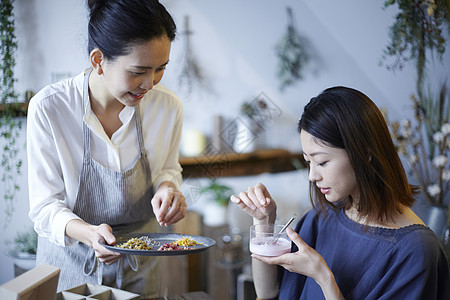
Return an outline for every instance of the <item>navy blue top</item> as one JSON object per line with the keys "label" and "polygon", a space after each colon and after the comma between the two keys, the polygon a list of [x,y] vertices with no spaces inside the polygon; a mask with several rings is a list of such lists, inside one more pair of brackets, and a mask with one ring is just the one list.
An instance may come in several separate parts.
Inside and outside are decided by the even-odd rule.
{"label": "navy blue top", "polygon": [[[442,245],[435,235],[428,227],[420,225],[413,225],[397,229],[389,229],[377,227],[366,227],[349,219],[342,210],[335,212],[330,210],[327,216],[323,215],[312,209],[297,223],[296,230],[304,241],[322,255],[335,277],[337,283],[345,299],[428,299],[450,299],[450,276],[449,269]],[[298,299],[324,299],[320,286],[311,278],[287,271],[283,269],[279,299],[291,300]],[[298,251],[297,246],[293,243],[292,252]]]}

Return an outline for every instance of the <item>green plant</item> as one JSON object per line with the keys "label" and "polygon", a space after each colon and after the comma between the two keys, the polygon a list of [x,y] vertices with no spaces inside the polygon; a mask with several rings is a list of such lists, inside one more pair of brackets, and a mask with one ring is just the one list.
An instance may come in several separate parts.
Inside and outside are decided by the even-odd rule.
{"label": "green plant", "polygon": [[401,123],[391,122],[390,128],[399,154],[404,156],[409,164],[411,172],[417,180],[429,203],[433,205],[442,206],[449,190],[450,180],[450,170],[448,156],[450,149],[450,133],[449,114],[450,110],[449,93],[445,79],[437,96],[429,90],[425,92],[424,85],[427,69],[428,55],[436,53],[441,60],[446,49],[445,28],[450,32],[450,0],[387,0],[384,5],[386,8],[397,3],[399,10],[394,23],[390,28],[390,34],[391,40],[384,52],[383,60],[390,56],[395,58],[394,63],[387,66],[389,70],[402,69],[405,63],[413,61],[417,70],[416,87],[416,95],[411,96],[414,112],[414,123],[405,118]]}
{"label": "green plant", "polygon": [[395,58],[393,63],[386,65],[389,70],[402,69],[405,63],[411,60],[415,64],[417,72],[417,90],[420,90],[424,82],[426,72],[427,60],[427,56],[435,50],[440,60],[445,52],[446,42],[443,31],[446,27],[450,33],[450,1],[446,0],[387,0],[384,4],[385,9],[386,8],[397,3],[399,11],[395,18],[395,22],[390,28],[390,42],[386,48],[382,57],[382,61],[386,61],[390,56]]}
{"label": "green plant", "polygon": [[305,38],[299,34],[294,25],[294,19],[291,7],[287,7],[287,13],[288,23],[287,30],[283,37],[277,44],[275,48],[275,51],[278,58],[278,75],[280,79],[280,89],[282,90],[286,87],[292,85],[297,81],[303,78],[304,70],[310,58],[305,46],[306,42]]}
{"label": "green plant", "polygon": [[204,194],[209,194],[213,199],[215,201],[220,205],[225,206],[227,206],[230,198],[233,193],[233,190],[229,187],[225,185],[222,185],[218,183],[216,178],[213,178],[206,187],[201,188],[201,193]]}
{"label": "green plant", "polygon": [[15,194],[20,188],[17,182],[17,175],[21,174],[22,161],[19,156],[19,147],[17,141],[21,131],[22,125],[22,121],[16,117],[15,113],[17,106],[17,100],[18,96],[14,86],[16,80],[14,76],[15,59],[15,55],[17,48],[13,10],[13,0],[1,0],[0,5],[0,78],[1,82],[0,86],[1,104],[4,109],[0,113],[0,140],[2,148],[1,167],[2,165],[2,175],[1,180],[5,187],[2,191],[2,195],[5,202],[5,211],[6,217],[4,226],[7,226],[14,211]]}
{"label": "green plant", "polygon": [[[17,253],[21,253],[36,254],[37,248],[38,236],[36,232],[32,229],[23,232],[19,232],[14,239],[12,243],[13,245],[11,252],[17,254]],[[11,244],[10,240],[7,244]]]}

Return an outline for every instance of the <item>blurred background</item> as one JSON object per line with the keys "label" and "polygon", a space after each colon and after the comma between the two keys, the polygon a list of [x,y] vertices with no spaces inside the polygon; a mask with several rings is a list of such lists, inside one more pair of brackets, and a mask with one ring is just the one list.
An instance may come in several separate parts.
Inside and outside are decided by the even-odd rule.
{"label": "blurred background", "polygon": [[[206,144],[213,139],[215,120],[220,117],[225,127],[241,115],[241,107],[263,95],[275,112],[265,125],[257,149],[284,149],[294,153],[301,152],[296,124],[305,104],[325,88],[338,85],[353,87],[368,95],[380,108],[387,108],[389,119],[401,119],[412,116],[410,97],[416,90],[417,75],[415,65],[406,63],[402,69],[391,70],[386,67],[394,59],[382,60],[383,52],[390,41],[389,30],[398,11],[396,6],[384,7],[384,1],[334,0],[309,1],[305,0],[245,0],[212,1],[208,0],[161,0],[174,19],[178,28],[178,35],[172,46],[170,61],[161,83],[176,92],[183,103],[184,111],[183,138],[180,151],[182,155],[190,155],[192,146],[186,137],[194,135],[206,139]],[[84,0],[15,0],[14,9],[18,48],[15,71],[18,80],[16,87],[20,95],[25,95],[26,91],[37,92],[46,85],[61,79],[77,75],[89,66],[87,48],[87,9]],[[307,174],[304,169],[280,173],[218,178],[217,182],[229,186],[235,194],[258,182],[265,183],[280,206],[279,221],[283,223],[289,219],[294,210],[299,216],[309,207]],[[22,146],[23,171],[19,178],[20,189],[16,195],[15,210],[0,238],[0,285],[14,277],[12,258],[5,255],[5,241],[13,239],[17,233],[33,226],[28,218],[28,196],[26,172],[25,128],[26,119],[19,142]],[[283,42],[289,26],[295,29],[302,44],[306,60],[302,62],[301,78],[283,87],[283,78],[278,72],[280,57],[276,50]],[[435,89],[448,80],[450,67],[450,54],[447,50],[442,61],[436,56],[430,56],[426,84]],[[207,195],[192,192],[193,187],[200,190],[207,186],[211,178],[187,178],[182,187],[190,209],[203,214]],[[228,215],[237,226],[245,229],[250,221],[230,204]],[[0,211],[4,210],[4,203],[0,200]],[[188,68],[191,72],[183,73]]]}

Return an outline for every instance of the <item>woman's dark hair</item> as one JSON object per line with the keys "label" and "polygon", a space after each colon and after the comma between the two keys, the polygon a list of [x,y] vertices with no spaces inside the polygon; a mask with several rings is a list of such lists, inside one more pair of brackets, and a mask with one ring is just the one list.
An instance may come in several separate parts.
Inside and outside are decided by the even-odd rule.
{"label": "woman's dark hair", "polygon": [[90,11],[88,29],[88,54],[97,47],[101,50],[106,59],[113,60],[119,56],[128,54],[131,46],[143,42],[166,35],[173,42],[176,32],[176,26],[171,16],[161,4],[156,0],[88,0],[88,6]]}
{"label": "woman's dark hair", "polygon": [[[410,207],[414,201],[413,195],[418,189],[414,186],[409,185],[407,177],[390,135],[386,122],[382,114],[375,104],[362,92],[346,87],[333,87],[325,90],[306,105],[298,124],[299,133],[303,130],[315,137],[319,143],[332,147],[345,149],[354,170],[361,198],[357,204],[350,197],[341,203],[347,208],[354,204],[362,217],[366,217],[366,222],[378,220],[392,220],[394,213],[400,211],[400,204]],[[336,208],[337,206],[327,201],[312,181],[310,187],[311,200],[314,206],[324,211],[326,207]]]}

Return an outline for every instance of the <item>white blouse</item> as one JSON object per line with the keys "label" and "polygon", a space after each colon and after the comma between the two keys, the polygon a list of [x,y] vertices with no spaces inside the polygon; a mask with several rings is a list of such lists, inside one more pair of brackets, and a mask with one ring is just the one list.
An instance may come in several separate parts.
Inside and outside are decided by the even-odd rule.
{"label": "white blouse", "polygon": [[[65,226],[71,219],[81,219],[72,212],[76,202],[83,157],[83,141],[82,122],[86,123],[91,132],[91,157],[104,166],[115,171],[124,171],[133,167],[139,155],[137,131],[134,118],[135,108],[126,106],[119,115],[123,125],[109,138],[92,110],[89,102],[82,108],[84,71],[75,77],[45,87],[32,98],[29,104],[27,122],[27,145],[30,212],[29,216],[34,223],[34,227],[40,236],[47,238],[57,245],[66,246],[72,244],[76,241],[65,236]],[[181,169],[178,152],[182,127],[182,103],[175,94],[161,85],[157,85],[140,101],[140,110],[145,148],[150,164],[152,180],[155,190],[164,181],[172,181],[179,190],[181,183]]]}

